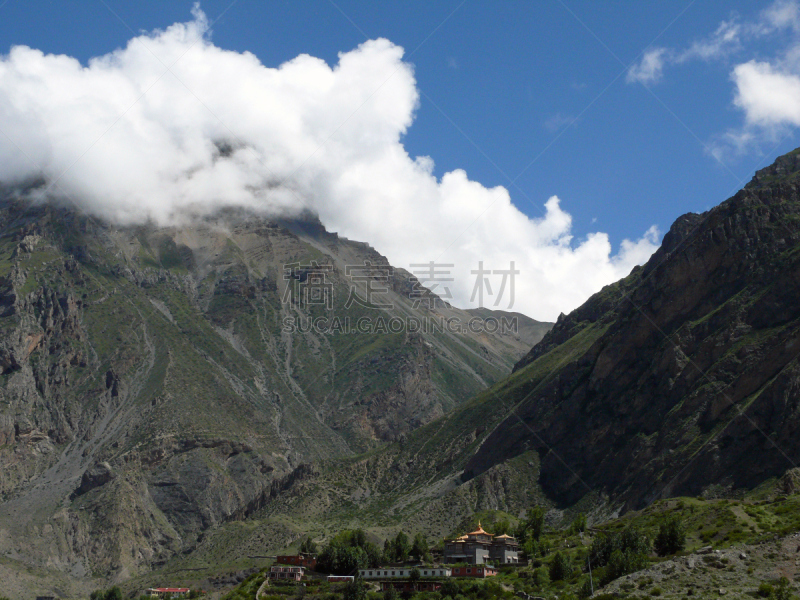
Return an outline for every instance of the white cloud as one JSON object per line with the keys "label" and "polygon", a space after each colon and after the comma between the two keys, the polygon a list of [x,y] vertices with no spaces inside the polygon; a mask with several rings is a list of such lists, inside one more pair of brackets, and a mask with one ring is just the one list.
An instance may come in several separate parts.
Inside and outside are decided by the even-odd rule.
{"label": "white cloud", "polygon": [[778,0],[763,11],[760,26],[763,33],[769,33],[773,30],[777,29],[790,28],[796,31],[800,31],[800,8],[796,0]]}
{"label": "white cloud", "polygon": [[16,47],[0,60],[0,126],[15,143],[0,135],[0,180],[14,180],[44,174],[83,206],[92,213],[125,224],[152,219],[165,224],[182,220],[187,213],[206,214],[224,206],[244,206],[277,216],[313,209],[329,229],[373,245],[399,267],[430,261],[455,264],[452,291],[457,305],[468,306],[474,278],[469,273],[482,260],[486,268],[507,269],[513,260],[518,271],[515,308],[540,319],[551,319],[580,305],[591,293],[627,274],[633,266],[646,260],[659,244],[654,228],[637,241],[625,241],[615,254],[605,233],[594,233],[577,242],[571,235],[572,219],[554,195],[546,202],[543,217],[532,220],[516,208],[504,187],[487,188],[456,169],[437,180],[430,157],[409,157],[401,138],[412,122],[419,97],[411,65],[402,61],[403,49],[384,39],[372,40],[340,56],[334,67],[305,54],[273,69],[262,65],[254,55],[223,50],[209,42],[204,17],[198,11],[193,21],[132,39],[126,47],[90,61],[86,67],[71,57],[50,55],[25,47]]}
{"label": "white cloud", "polygon": [[550,132],[553,133],[563,128],[571,125],[576,121],[576,117],[558,112],[552,115],[543,122],[543,127]]}
{"label": "white cloud", "polygon": [[675,62],[681,63],[693,59],[700,59],[706,61],[723,58],[729,55],[741,47],[742,26],[734,20],[723,21],[712,35],[705,39],[693,42],[688,49],[675,57]]}
{"label": "white cloud", "polygon": [[644,84],[648,84],[656,82],[661,79],[665,62],[668,58],[668,54],[666,48],[654,48],[645,52],[639,63],[630,67],[626,76],[626,82],[631,83],[637,82]]}
{"label": "white cloud", "polygon": [[769,63],[751,61],[734,67],[732,78],[736,86],[734,103],[745,112],[746,124],[766,127],[785,125],[800,126],[800,77],[793,73],[779,71]]}
{"label": "white cloud", "polygon": [[746,21],[734,13],[728,20],[722,21],[713,33],[692,43],[682,50],[671,48],[657,48],[647,51],[641,60],[629,70],[626,81],[648,84],[660,81],[667,66],[687,63],[693,61],[731,61],[734,56],[740,56],[750,44],[768,39],[783,44],[783,49],[770,59],[751,60],[732,65],[729,78],[734,82],[733,104],[744,113],[744,121],[742,125],[713,136],[706,146],[710,154],[722,163],[732,156],[741,155],[766,146],[773,146],[790,127],[800,126],[800,0],[776,0],[751,19]]}
{"label": "white cloud", "polygon": [[672,64],[680,64],[697,59],[708,61],[721,59],[740,49],[743,32],[743,26],[734,20],[722,22],[713,34],[703,39],[695,41],[684,50],[679,52],[672,49],[660,47],[650,49],[645,52],[640,61],[632,66],[628,71],[626,78],[627,83],[636,83],[649,84],[659,82],[662,78],[665,67]]}

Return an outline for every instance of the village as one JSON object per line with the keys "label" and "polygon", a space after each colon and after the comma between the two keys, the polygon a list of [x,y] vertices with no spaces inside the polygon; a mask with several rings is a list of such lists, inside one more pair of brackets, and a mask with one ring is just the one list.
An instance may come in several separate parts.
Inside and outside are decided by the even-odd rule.
{"label": "village", "polygon": [[[256,596],[261,597],[270,586],[286,584],[302,585],[306,582],[324,582],[330,584],[347,584],[359,580],[375,591],[404,594],[439,591],[449,578],[466,578],[483,579],[496,576],[500,566],[520,565],[520,553],[518,540],[507,534],[495,535],[484,530],[479,521],[477,529],[445,542],[442,550],[436,549],[430,552],[429,561],[407,559],[364,568],[355,568],[347,573],[328,573],[317,553],[300,551],[296,554],[276,555],[274,564],[269,568]],[[164,587],[145,589],[143,596],[154,598],[188,598],[192,590],[188,588]]]}
{"label": "village", "polygon": [[[496,536],[485,531],[479,522],[477,530],[465,534],[444,544],[444,552],[432,554],[433,564],[420,563],[415,565],[395,564],[371,568],[363,568],[352,574],[344,575],[328,574],[325,579],[331,583],[353,581],[356,577],[376,585],[382,591],[393,589],[400,591],[438,591],[447,577],[460,577],[483,578],[494,576],[498,573],[497,565],[513,565],[519,563],[519,544],[515,538],[506,534]],[[310,554],[276,556],[276,563],[267,574],[267,579],[302,581],[308,572],[315,571],[317,566],[317,556]]]}

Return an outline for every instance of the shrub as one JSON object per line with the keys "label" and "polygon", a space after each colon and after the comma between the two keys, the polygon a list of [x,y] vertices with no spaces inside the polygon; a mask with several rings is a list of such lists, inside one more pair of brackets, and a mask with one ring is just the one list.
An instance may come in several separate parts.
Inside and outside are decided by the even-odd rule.
{"label": "shrub", "polygon": [[538,586],[543,586],[550,582],[549,571],[543,565],[533,571],[533,583]]}
{"label": "shrub", "polygon": [[556,552],[550,564],[549,571],[549,578],[553,581],[561,581],[569,578],[572,572],[572,570],[568,556],[565,555],[560,552]]}
{"label": "shrub", "polygon": [[654,547],[658,556],[667,556],[683,550],[685,546],[685,529],[680,519],[676,516],[671,516],[666,518],[661,522],[658,533],[654,541]]}
{"label": "shrub", "polygon": [[92,600],[122,600],[123,596],[121,590],[118,586],[115,586],[105,591],[97,590],[91,593],[90,598]]}
{"label": "shrub", "polygon": [[766,582],[762,582],[759,586],[757,593],[760,597],[767,598],[773,594],[774,590],[773,586]]}
{"label": "shrub", "polygon": [[523,542],[529,539],[538,540],[542,533],[544,528],[544,522],[545,512],[543,508],[539,507],[534,507],[528,510],[527,518],[519,524],[516,535],[519,541]]}
{"label": "shrub", "polygon": [[390,587],[383,592],[383,600],[397,600],[398,596],[398,594],[396,590],[392,587]]}
{"label": "shrub", "polygon": [[569,531],[570,535],[576,534],[580,532],[584,532],[587,524],[587,520],[585,514],[579,513],[575,518],[570,526]]}
{"label": "shrub", "polygon": [[629,550],[625,550],[615,549],[605,567],[601,582],[603,586],[616,579],[625,575],[641,570],[647,566],[647,559],[646,555]]}
{"label": "shrub", "polygon": [[636,528],[630,527],[619,532],[602,534],[593,541],[590,552],[590,557],[592,568],[606,565],[609,561],[614,551],[619,550],[625,553],[648,555],[650,548],[650,542],[646,535]]}
{"label": "shrub", "polygon": [[773,596],[774,600],[790,600],[792,596],[790,584],[788,579],[784,575],[779,579],[778,583],[774,589]]}
{"label": "shrub", "polygon": [[343,600],[366,600],[367,591],[365,586],[360,579],[355,579],[349,582],[348,582],[343,591]]}
{"label": "shrub", "polygon": [[317,554],[317,546],[313,541],[310,536],[304,539],[300,546],[300,552],[304,553]]}

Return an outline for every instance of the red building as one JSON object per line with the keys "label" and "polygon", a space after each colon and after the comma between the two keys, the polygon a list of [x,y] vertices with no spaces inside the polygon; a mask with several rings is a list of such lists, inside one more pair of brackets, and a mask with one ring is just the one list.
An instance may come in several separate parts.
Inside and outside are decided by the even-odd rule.
{"label": "red building", "polygon": [[336,575],[328,575],[326,580],[330,583],[345,582],[349,582],[354,581],[355,577],[354,576]]}
{"label": "red building", "polygon": [[277,556],[276,563],[289,565],[300,566],[311,570],[315,569],[317,561],[316,556],[311,554],[301,554],[299,555],[285,555]]}
{"label": "red building", "polygon": [[176,598],[190,594],[190,588],[150,588],[146,590],[144,595],[154,598],[160,598],[167,597]]}
{"label": "red building", "polygon": [[451,567],[451,577],[470,577],[483,578],[497,575],[498,572],[496,568],[486,565],[474,565],[470,566],[457,566]]}

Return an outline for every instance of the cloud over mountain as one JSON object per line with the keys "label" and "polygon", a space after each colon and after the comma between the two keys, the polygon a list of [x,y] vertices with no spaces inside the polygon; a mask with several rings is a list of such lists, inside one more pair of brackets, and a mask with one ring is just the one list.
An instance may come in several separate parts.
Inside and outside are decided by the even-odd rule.
{"label": "cloud over mountain", "polygon": [[[653,227],[637,241],[624,241],[615,254],[605,233],[594,233],[577,242],[571,235],[571,219],[554,195],[546,200],[541,218],[531,219],[515,207],[505,187],[486,188],[459,169],[435,178],[431,157],[409,157],[402,142],[419,102],[412,65],[403,61],[403,49],[384,39],[369,40],[350,52],[341,53],[335,66],[305,54],[275,68],[265,67],[253,54],[227,51],[212,44],[205,15],[195,7],[194,20],[133,38],[125,47],[82,64],[78,60],[17,45],[0,60],[0,180],[16,182],[44,175],[48,195],[67,197],[91,213],[124,224],[153,220],[167,224],[229,206],[247,207],[273,215],[291,215],[307,209],[316,212],[327,227],[350,238],[368,241],[399,267],[428,262],[451,264],[448,286],[456,304],[469,307],[479,261],[489,270],[507,270],[513,260],[517,271],[515,308],[540,319],[550,319],[581,304],[591,293],[627,274],[634,265],[644,262],[658,245],[658,232]],[[495,296],[483,301],[493,307],[503,277],[488,274]],[[508,308],[509,289],[496,307]]]}

